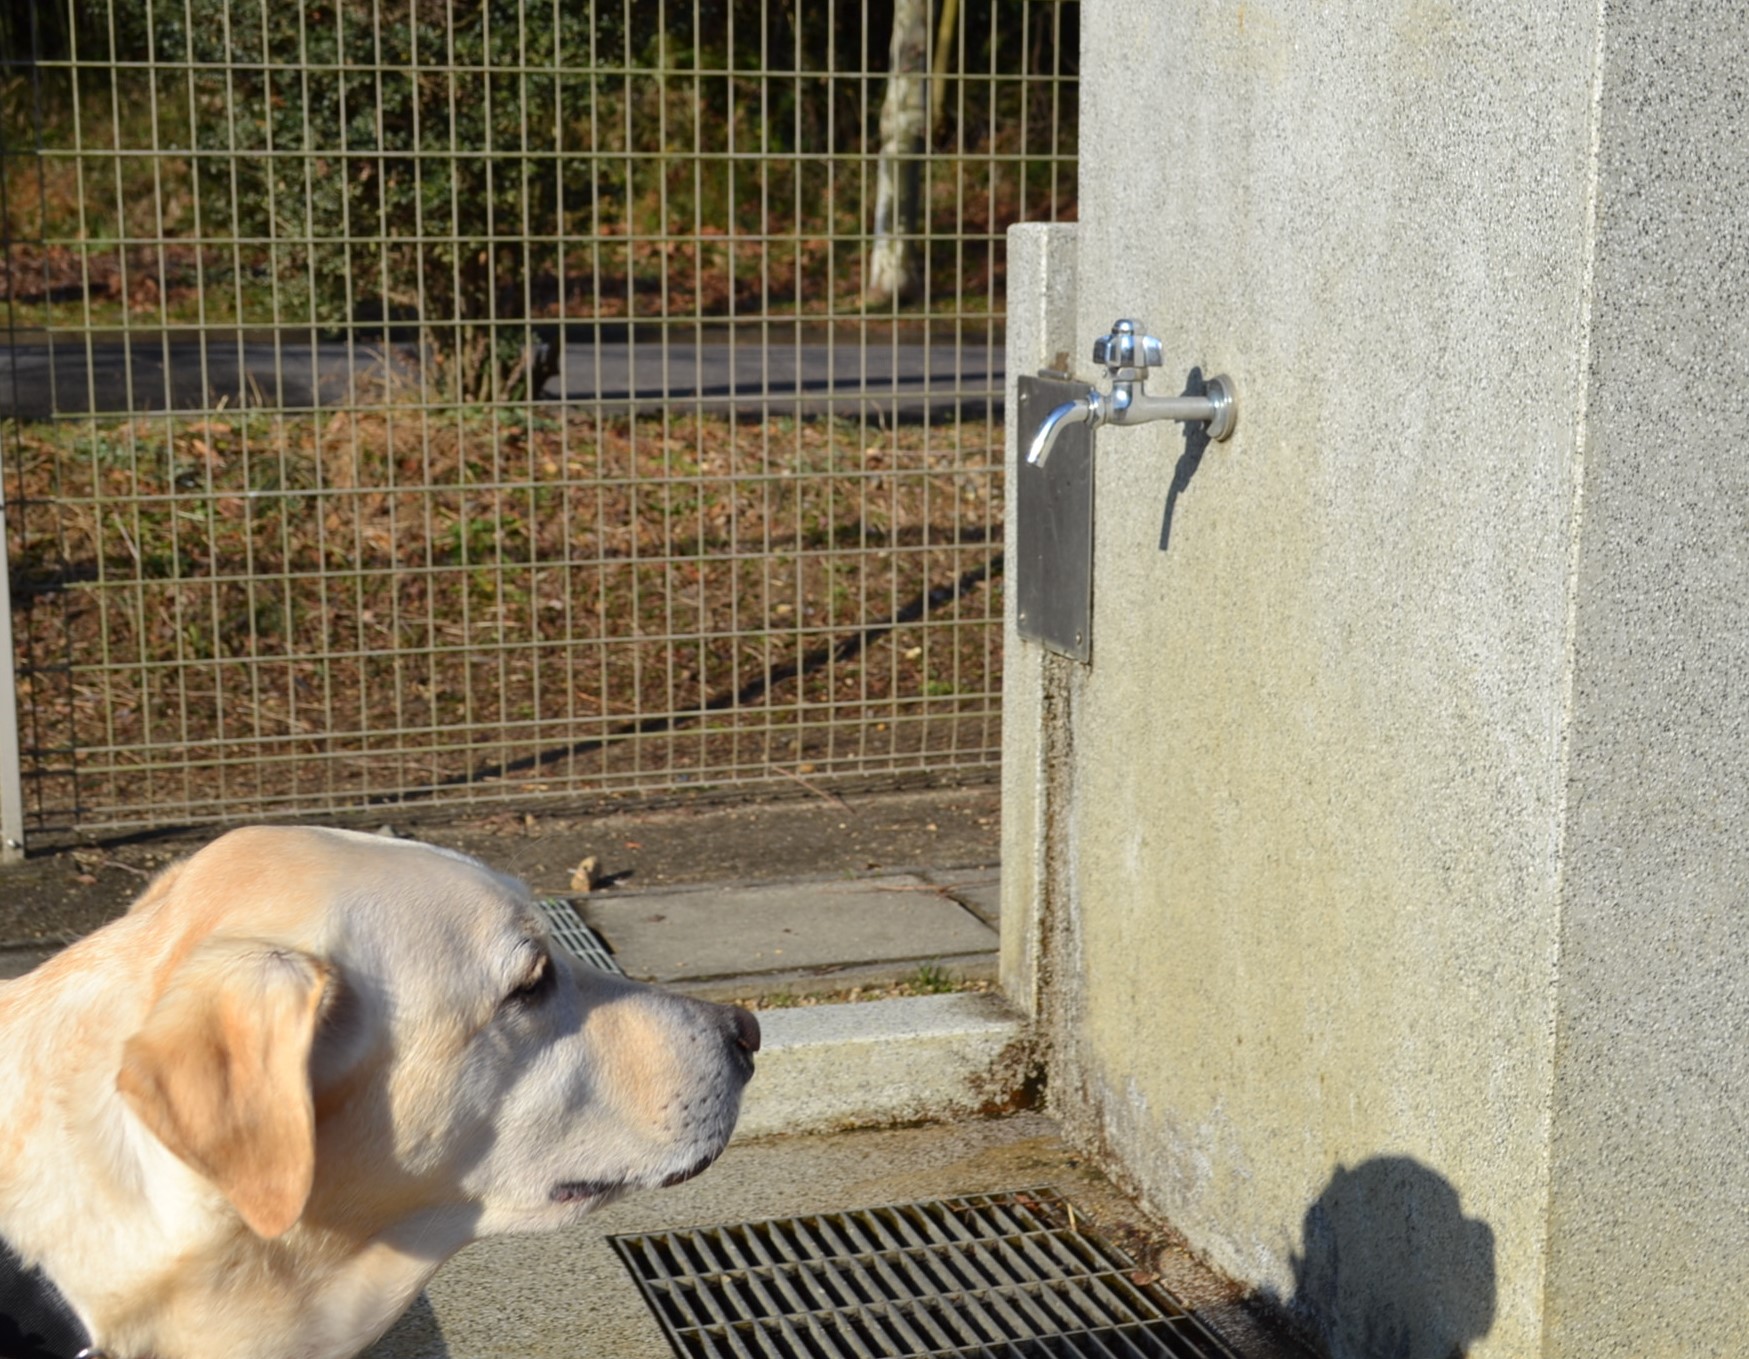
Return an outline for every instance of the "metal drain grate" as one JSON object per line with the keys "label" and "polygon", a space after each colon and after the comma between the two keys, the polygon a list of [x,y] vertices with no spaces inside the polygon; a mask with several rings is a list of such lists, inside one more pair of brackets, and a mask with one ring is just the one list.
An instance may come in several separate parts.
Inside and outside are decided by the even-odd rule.
{"label": "metal drain grate", "polygon": [[584,923],[568,900],[561,898],[547,898],[535,902],[553,937],[571,953],[597,969],[624,976],[623,970],[603,939]]}
{"label": "metal drain grate", "polygon": [[1216,1335],[1161,1287],[1136,1283],[1141,1272],[1121,1252],[1087,1231],[1055,1190],[1037,1189],[816,1216],[609,1238],[642,1290],[677,1354],[692,1359],[757,1356],[779,1359],[839,1359],[846,1356],[989,1356],[1001,1359],[1233,1359]]}

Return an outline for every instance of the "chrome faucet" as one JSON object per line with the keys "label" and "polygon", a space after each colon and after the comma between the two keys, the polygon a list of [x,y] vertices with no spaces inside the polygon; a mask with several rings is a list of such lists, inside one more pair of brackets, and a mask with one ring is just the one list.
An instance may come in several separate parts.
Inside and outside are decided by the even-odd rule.
{"label": "chrome faucet", "polygon": [[1104,366],[1112,384],[1108,395],[1091,386],[1086,395],[1054,408],[1040,425],[1027,452],[1027,463],[1043,467],[1061,430],[1072,425],[1135,425],[1163,419],[1206,422],[1208,438],[1219,442],[1231,434],[1236,421],[1236,400],[1230,379],[1223,375],[1207,379],[1203,396],[1159,397],[1143,390],[1150,369],[1162,365],[1162,343],[1136,321],[1121,319],[1115,322],[1110,333],[1094,341],[1093,361]]}

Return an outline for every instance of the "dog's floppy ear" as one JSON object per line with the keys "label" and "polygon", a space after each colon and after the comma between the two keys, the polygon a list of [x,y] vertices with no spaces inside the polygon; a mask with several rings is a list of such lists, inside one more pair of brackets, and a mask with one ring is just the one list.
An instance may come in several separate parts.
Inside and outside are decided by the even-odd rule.
{"label": "dog's floppy ear", "polygon": [[141,1029],[126,1042],[116,1087],[134,1112],[172,1153],[216,1184],[254,1232],[269,1239],[286,1231],[300,1216],[313,1186],[315,1134],[309,1060],[329,972],[316,958],[258,940],[222,939],[203,942],[177,967]]}

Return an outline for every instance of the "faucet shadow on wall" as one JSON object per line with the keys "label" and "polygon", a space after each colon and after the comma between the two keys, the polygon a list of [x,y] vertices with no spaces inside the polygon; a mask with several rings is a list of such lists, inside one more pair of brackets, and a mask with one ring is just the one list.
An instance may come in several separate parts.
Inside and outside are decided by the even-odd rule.
{"label": "faucet shadow on wall", "polygon": [[[1158,544],[1159,552],[1168,551],[1173,523],[1179,497],[1187,490],[1211,441],[1205,423],[1190,422],[1183,425],[1184,449],[1176,462],[1171,483],[1164,503]],[[1206,393],[1206,382],[1200,367],[1192,367],[1180,395],[1188,397],[1201,396]]]}

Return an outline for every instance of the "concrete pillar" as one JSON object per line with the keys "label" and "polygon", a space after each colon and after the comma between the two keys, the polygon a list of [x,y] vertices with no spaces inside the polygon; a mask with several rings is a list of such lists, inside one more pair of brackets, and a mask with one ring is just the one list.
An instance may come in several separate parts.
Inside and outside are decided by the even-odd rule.
{"label": "concrete pillar", "polygon": [[[1332,1356],[1651,1356],[1749,1353],[1749,630],[1749,137],[1744,136],[1749,9],[1636,1],[1352,6],[1084,0],[1081,207],[1073,287],[1074,361],[1120,315],[1147,319],[1168,355],[1152,389],[1175,394],[1194,369],[1235,378],[1241,412],[1234,440],[1205,448],[1174,425],[1099,431],[1092,665],[1063,672],[1010,634],[1004,967],[1053,1036],[1052,1095],[1073,1136],[1099,1149],[1215,1263],[1289,1309]],[[1039,309],[1036,275],[1013,270],[1010,314]],[[1036,367],[1039,330],[1017,326],[1011,373]]]}
{"label": "concrete pillar", "polygon": [[1561,1356],[1749,1355],[1749,84],[1749,11],[1740,6],[1611,2],[1606,8],[1594,126],[1597,151],[1569,663],[1571,667],[1549,1208],[1548,1353]]}
{"label": "concrete pillar", "polygon": [[[1066,730],[1063,713],[1080,668],[1045,650],[1021,643],[1016,627],[1015,590],[1005,589],[1004,710],[1025,715],[1005,728],[1002,772],[1003,852],[1000,976],[1005,996],[1028,1016],[1037,1012],[1044,884],[1053,867],[1049,851],[1058,834],[1047,818],[1061,813],[1067,800],[1057,780],[1067,767],[1058,750]],[[1076,350],[1076,228],[1074,224],[1021,224],[1008,233],[1009,288],[1006,327],[1006,440],[1010,451],[1016,446],[1017,378],[1053,367],[1059,354]],[[1015,458],[1006,462],[1005,505],[1017,505]]]}

